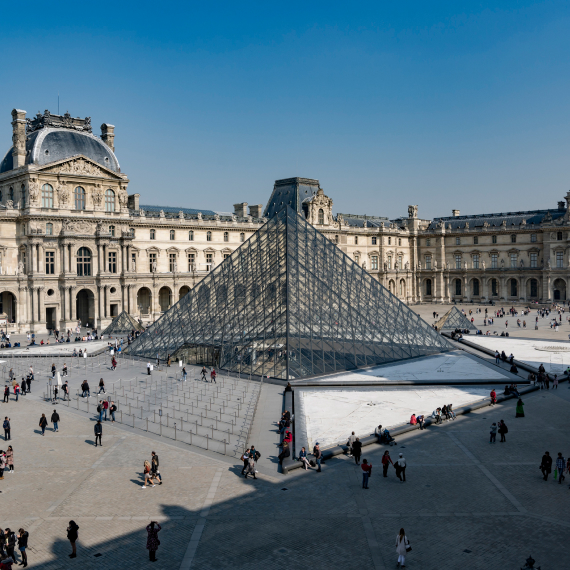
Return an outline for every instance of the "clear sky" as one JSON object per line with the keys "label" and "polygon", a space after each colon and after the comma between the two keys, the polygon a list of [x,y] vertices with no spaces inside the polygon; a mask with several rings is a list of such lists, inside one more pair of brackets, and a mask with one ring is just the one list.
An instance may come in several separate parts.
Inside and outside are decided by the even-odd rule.
{"label": "clear sky", "polygon": [[17,106],[32,115],[45,109],[57,113],[57,96],[60,92],[60,110],[76,116],[91,116],[97,132],[103,121],[116,125],[116,152],[122,168],[130,177],[129,193],[140,192],[142,203],[232,211],[234,202],[267,203],[275,179],[297,176],[317,178],[334,203],[334,212],[378,214],[393,217],[407,214],[407,204],[418,204],[420,217],[450,215],[453,207],[465,214],[554,207],[570,187],[570,3],[566,1],[531,2],[407,1],[381,2],[107,2],[4,2],[0,16],[0,32],[2,88],[0,92],[0,155],[11,146],[10,110]]}

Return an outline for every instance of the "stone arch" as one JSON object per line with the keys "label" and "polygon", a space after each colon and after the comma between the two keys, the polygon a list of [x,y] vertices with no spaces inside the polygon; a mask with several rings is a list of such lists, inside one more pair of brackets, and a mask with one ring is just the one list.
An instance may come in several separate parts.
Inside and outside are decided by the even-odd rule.
{"label": "stone arch", "polygon": [[481,283],[479,279],[477,278],[473,278],[470,283],[471,285],[471,293],[473,297],[480,297],[481,295]]}
{"label": "stone arch", "polygon": [[81,322],[81,326],[88,326],[95,327],[95,293],[89,288],[83,288],[76,293],[76,310],[77,320]]}
{"label": "stone arch", "polygon": [[406,297],[406,283],[405,279],[400,279],[399,284],[399,296],[400,298],[405,299]]}
{"label": "stone arch", "polygon": [[7,316],[8,323],[17,323],[17,298],[14,292],[7,290],[3,290],[5,291],[0,292],[0,313],[5,313]]}
{"label": "stone arch", "polygon": [[459,278],[455,278],[452,282],[452,297],[459,297],[463,296],[463,284],[461,279]]}
{"label": "stone arch", "polygon": [[526,282],[526,299],[537,299],[540,297],[539,292],[540,283],[538,279],[534,278],[529,278]]}
{"label": "stone arch", "polygon": [[500,283],[498,279],[496,278],[490,278],[488,281],[487,285],[489,293],[489,298],[491,299],[497,297],[499,297],[501,292],[500,289]]}
{"label": "stone arch", "polygon": [[158,293],[160,308],[161,312],[165,312],[171,307],[172,303],[172,290],[167,286],[162,286]]}
{"label": "stone arch", "polygon": [[151,290],[147,287],[142,286],[137,292],[137,308],[140,315],[148,315],[151,313],[152,301],[152,294]]}
{"label": "stone arch", "polygon": [[388,287],[389,291],[394,295],[396,294],[396,286],[395,281],[391,279],[389,282]]}
{"label": "stone arch", "polygon": [[563,278],[558,278],[554,280],[553,287],[553,300],[566,300],[566,282]]}
{"label": "stone arch", "polygon": [[507,282],[507,296],[512,298],[513,297],[518,297],[519,295],[519,283],[517,279],[515,278],[510,278]]}
{"label": "stone arch", "polygon": [[190,292],[190,287],[185,285],[179,289],[179,300],[181,299]]}
{"label": "stone arch", "polygon": [[432,296],[433,294],[433,282],[431,278],[424,279],[424,281],[423,288],[425,296]]}

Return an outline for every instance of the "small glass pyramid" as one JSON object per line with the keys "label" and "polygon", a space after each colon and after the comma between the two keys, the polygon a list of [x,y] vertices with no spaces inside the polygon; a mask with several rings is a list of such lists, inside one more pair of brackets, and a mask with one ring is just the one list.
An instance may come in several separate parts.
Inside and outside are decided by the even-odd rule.
{"label": "small glass pyramid", "polygon": [[476,326],[456,307],[452,307],[435,325],[438,331],[445,330],[466,329],[476,331],[478,330]]}
{"label": "small glass pyramid", "polygon": [[125,311],[116,316],[107,328],[101,333],[102,335],[117,336],[124,336],[134,331],[143,331],[143,326],[139,323]]}
{"label": "small glass pyramid", "polygon": [[437,332],[287,205],[274,216],[127,348],[130,354],[147,357],[178,356],[187,363],[214,366],[236,372],[285,379],[292,379],[349,370],[453,350],[452,346]]}

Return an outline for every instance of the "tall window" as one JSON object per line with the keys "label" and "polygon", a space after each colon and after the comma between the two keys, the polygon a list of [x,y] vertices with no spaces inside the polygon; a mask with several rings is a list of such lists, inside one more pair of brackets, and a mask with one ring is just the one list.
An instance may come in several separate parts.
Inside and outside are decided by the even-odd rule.
{"label": "tall window", "polygon": [[228,232],[224,232],[223,236],[224,242],[229,242],[229,234]]}
{"label": "tall window", "polygon": [[391,245],[391,237],[388,237],[388,245]]}
{"label": "tall window", "polygon": [[45,269],[45,273],[48,274],[55,274],[55,252],[51,251],[46,251]]}
{"label": "tall window", "polygon": [[46,235],[53,235],[53,224],[51,223],[46,223]]}
{"label": "tall window", "polygon": [[109,234],[113,237],[115,237],[115,227],[114,225],[110,225],[109,228]]}
{"label": "tall window", "polygon": [[105,192],[105,208],[106,212],[114,212],[115,210],[115,192],[111,189],[107,189]]}
{"label": "tall window", "polygon": [[190,272],[195,271],[196,268],[195,263],[195,253],[188,253],[188,271]]}
{"label": "tall window", "polygon": [[377,245],[377,237],[372,237],[372,242],[371,240],[372,245]]}
{"label": "tall window", "polygon": [[208,241],[212,241],[212,232],[210,231],[208,231],[206,236],[207,240]]}
{"label": "tall window", "polygon": [[49,184],[44,184],[42,187],[42,208],[54,208],[54,192],[53,187]]}
{"label": "tall window", "polygon": [[318,224],[323,225],[324,223],[324,213],[323,209],[319,209],[318,214]]}
{"label": "tall window", "polygon": [[151,229],[150,232],[150,238],[151,240],[155,240],[156,238],[156,231],[155,229]]}
{"label": "tall window", "polygon": [[117,273],[117,253],[115,252],[109,252],[108,255],[108,271],[111,273]]}
{"label": "tall window", "polygon": [[402,256],[398,256],[398,269],[403,269],[403,260]]}
{"label": "tall window", "polygon": [[157,255],[155,252],[151,252],[150,254],[149,252],[149,271],[152,272],[153,270],[153,265],[156,264],[157,259]]}
{"label": "tall window", "polygon": [[431,279],[427,279],[425,283],[425,292],[426,296],[431,296],[432,294],[432,283]]}
{"label": "tall window", "polygon": [[77,257],[77,276],[91,276],[91,252],[87,247],[83,247],[78,250]]}
{"label": "tall window", "polygon": [[231,255],[228,253],[223,253],[223,258],[224,260],[228,258]]}
{"label": "tall window", "polygon": [[21,189],[21,207],[25,207],[26,203],[26,189],[24,184],[22,184]]}
{"label": "tall window", "polygon": [[494,269],[498,268],[498,254],[493,253],[491,256],[491,268]]}
{"label": "tall window", "polygon": [[176,269],[176,263],[177,257],[175,253],[171,253],[170,255],[169,253],[169,268],[170,272],[174,272]]}
{"label": "tall window", "polygon": [[339,243],[339,237],[340,236],[336,235],[334,237],[334,243],[337,244]]}
{"label": "tall window", "polygon": [[206,253],[206,269],[207,271],[211,271],[213,266],[213,254],[211,253]]}
{"label": "tall window", "polygon": [[556,252],[556,267],[559,268],[563,268],[563,259],[564,253],[562,252]]}
{"label": "tall window", "polygon": [[511,279],[510,282],[510,296],[512,297],[516,297],[518,294],[518,284],[516,280],[515,279]]}
{"label": "tall window", "polygon": [[461,242],[461,238],[460,237],[456,237],[456,245],[460,245]]}
{"label": "tall window", "polygon": [[81,187],[76,187],[74,191],[75,205],[75,209],[78,210],[85,210],[85,190]]}
{"label": "tall window", "polygon": [[531,242],[534,243],[537,241],[537,235],[535,234],[531,234]]}
{"label": "tall window", "polygon": [[516,234],[512,234],[514,235],[511,235],[511,243],[516,243],[516,238],[517,238]]}
{"label": "tall window", "polygon": [[170,240],[173,241],[175,240],[175,230],[170,230]]}
{"label": "tall window", "polygon": [[498,236],[494,235],[492,237],[492,243],[495,244],[497,243],[497,237]]}
{"label": "tall window", "polygon": [[[10,187],[9,192],[9,200],[14,200],[14,192],[13,187]],[[560,234],[561,236],[561,233]]]}
{"label": "tall window", "polygon": [[516,268],[517,266],[517,254],[513,253],[511,254],[510,255],[510,267],[512,268]]}
{"label": "tall window", "polygon": [[475,269],[479,269],[479,256],[478,254],[474,254],[473,257],[473,268]]}
{"label": "tall window", "polygon": [[[426,240],[426,246],[428,246],[428,248],[431,244],[431,240],[432,239],[428,238]],[[431,285],[431,280],[430,282],[430,287]]]}
{"label": "tall window", "polygon": [[358,236],[355,236],[354,239],[354,244],[357,245],[358,245]]}
{"label": "tall window", "polygon": [[426,268],[427,270],[431,270],[432,267],[431,266],[432,259],[431,256],[426,256],[425,259]]}
{"label": "tall window", "polygon": [[461,285],[461,281],[460,279],[456,279],[455,282],[455,295],[461,296],[459,295],[463,294],[461,292],[462,288]]}
{"label": "tall window", "polygon": [[557,240],[560,241],[562,240],[562,232],[557,232]]}
{"label": "tall window", "polygon": [[354,259],[356,264],[359,264],[360,257],[359,254],[355,254]]}
{"label": "tall window", "polygon": [[390,271],[392,268],[392,256],[388,256],[387,258],[388,268]]}
{"label": "tall window", "polygon": [[135,228],[130,228],[129,231],[131,237],[134,238],[135,236]]}
{"label": "tall window", "polygon": [[531,252],[530,255],[530,267],[533,268],[537,268],[537,258],[538,254],[534,252]]}
{"label": "tall window", "polygon": [[474,239],[474,245],[478,245],[478,236],[474,236],[473,241]]}
{"label": "tall window", "polygon": [[457,269],[461,269],[461,255],[455,255],[455,268]]}
{"label": "tall window", "polygon": [[240,241],[243,242],[245,241],[245,233],[240,233]]}
{"label": "tall window", "polygon": [[373,256],[375,255],[371,256],[371,269],[374,270],[378,270],[378,256]]}
{"label": "tall window", "polygon": [[189,233],[189,241],[194,241],[194,231],[190,230]]}
{"label": "tall window", "polygon": [[401,246],[402,244],[402,242],[401,238],[398,238],[398,245]]}
{"label": "tall window", "polygon": [[538,281],[535,279],[531,279],[530,282],[530,296],[533,297],[538,297]]}
{"label": "tall window", "polygon": [[498,296],[498,282],[496,279],[492,279],[491,282],[491,292],[492,296]]}
{"label": "tall window", "polygon": [[479,281],[478,279],[474,279],[472,283],[473,292],[473,296],[479,296],[480,292],[479,291]]}
{"label": "tall window", "polygon": [[131,260],[130,271],[135,271],[136,269],[136,253],[132,253],[131,256]]}

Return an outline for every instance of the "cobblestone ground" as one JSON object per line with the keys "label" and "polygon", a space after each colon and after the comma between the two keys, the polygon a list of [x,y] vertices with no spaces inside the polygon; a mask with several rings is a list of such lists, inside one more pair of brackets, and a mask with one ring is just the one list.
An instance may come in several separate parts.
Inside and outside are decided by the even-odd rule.
{"label": "cobblestone ground", "polygon": [[[530,553],[545,570],[565,568],[567,534],[570,529],[567,513],[569,485],[543,481],[538,468],[543,451],[570,453],[566,432],[570,393],[566,382],[557,391],[539,392],[525,398],[525,418],[515,419],[514,402],[483,409],[452,422],[398,438],[397,446],[389,449],[393,456],[402,451],[408,463],[406,484],[397,481],[393,468],[385,480],[380,469],[381,446],[366,447],[364,455],[375,466],[368,491],[361,488],[361,470],[347,457],[328,461],[322,473],[297,471],[288,476],[259,474],[257,481],[240,477],[241,466],[163,442],[104,423],[103,448],[93,446],[93,420],[59,406],[61,422],[58,434],[49,429],[43,438],[37,426],[41,412],[50,417],[53,406],[27,397],[1,405],[0,414],[11,418],[16,471],[0,481],[1,526],[17,529],[22,526],[30,531],[29,568],[154,568],[175,569],[312,567],[317,568],[395,568],[395,535],[403,525],[413,546],[405,567],[426,570],[448,568],[518,569]],[[158,452],[165,484],[154,488],[141,489],[141,466],[152,450]],[[148,563],[144,528],[153,519],[163,525],[157,564]],[[503,418],[509,427],[506,443],[488,444],[489,424]],[[65,531],[70,518],[79,524],[78,559],[68,559],[70,548]],[[275,449],[260,449],[264,456],[275,453]]]}

